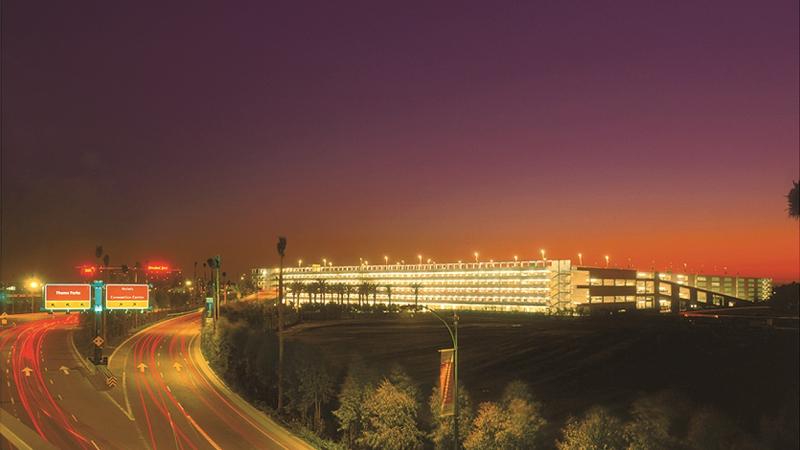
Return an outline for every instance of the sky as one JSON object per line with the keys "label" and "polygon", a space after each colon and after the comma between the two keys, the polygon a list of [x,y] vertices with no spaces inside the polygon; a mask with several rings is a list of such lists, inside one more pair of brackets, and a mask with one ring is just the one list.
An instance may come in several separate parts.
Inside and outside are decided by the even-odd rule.
{"label": "sky", "polygon": [[2,280],[13,281],[34,274],[52,282],[76,279],[75,265],[93,262],[95,245],[102,244],[114,264],[162,260],[189,272],[193,263],[219,253],[229,274],[277,263],[276,236],[287,236],[287,264],[328,260],[338,264],[415,258],[418,253],[439,262],[469,260],[477,250],[483,259],[537,258],[542,247],[550,258],[584,258],[584,263],[603,265],[649,267],[772,277],[779,281],[800,280],[800,222],[787,217],[785,195],[800,176],[800,43],[797,0],[664,2],[623,0],[590,2],[80,2],[2,2]]}

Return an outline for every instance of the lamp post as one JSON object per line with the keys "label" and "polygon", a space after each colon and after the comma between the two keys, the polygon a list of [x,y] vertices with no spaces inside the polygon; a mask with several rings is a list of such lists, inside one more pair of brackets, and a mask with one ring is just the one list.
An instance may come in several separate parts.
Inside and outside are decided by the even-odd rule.
{"label": "lamp post", "polygon": [[609,266],[609,263],[610,259],[609,255],[605,255],[606,268],[610,267]]}
{"label": "lamp post", "polygon": [[31,312],[34,313],[35,311],[35,297],[34,292],[41,287],[41,282],[35,278],[31,278],[26,281],[26,286],[29,290],[31,302]]}
{"label": "lamp post", "polygon": [[474,254],[475,262],[478,263],[479,261],[479,252],[475,251],[477,252],[474,252]]}
{"label": "lamp post", "polygon": [[278,310],[279,361],[278,362],[279,367],[278,374],[278,388],[277,411],[280,414],[283,406],[283,387],[282,383],[283,375],[283,364],[284,342],[283,330],[284,326],[283,319],[283,264],[287,242],[286,237],[279,237],[277,244],[277,251],[280,257],[278,292],[278,298],[276,302]]}
{"label": "lamp post", "polygon": [[582,253],[579,252],[578,255],[579,261],[579,265],[583,266],[581,265],[583,265],[582,255],[583,257]]}
{"label": "lamp post", "polygon": [[443,317],[439,315],[436,311],[429,307],[421,304],[418,308],[424,308],[433,314],[446,328],[451,338],[453,346],[453,359],[454,367],[453,371],[454,379],[453,388],[454,424],[453,428],[454,448],[456,450],[460,448],[458,436],[459,436],[459,427],[458,421],[459,415],[458,392],[458,319],[457,311],[453,310],[453,326],[451,327]]}

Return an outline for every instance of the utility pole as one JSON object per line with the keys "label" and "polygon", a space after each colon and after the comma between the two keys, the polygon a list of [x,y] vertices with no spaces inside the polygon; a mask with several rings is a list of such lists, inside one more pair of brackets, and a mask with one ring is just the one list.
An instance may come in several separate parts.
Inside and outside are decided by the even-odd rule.
{"label": "utility pole", "polygon": [[454,336],[453,335],[454,348],[454,422],[454,449],[459,450],[460,446],[459,439],[459,417],[458,384],[458,368],[459,364],[458,339],[458,316],[455,309],[453,312]]}
{"label": "utility pole", "polygon": [[278,287],[278,297],[276,301],[276,305],[278,309],[278,333],[279,345],[278,378],[278,393],[277,410],[280,414],[283,404],[283,364],[284,342],[283,330],[284,328],[283,301],[283,265],[287,241],[285,237],[279,237],[277,244],[277,251],[280,257]]}

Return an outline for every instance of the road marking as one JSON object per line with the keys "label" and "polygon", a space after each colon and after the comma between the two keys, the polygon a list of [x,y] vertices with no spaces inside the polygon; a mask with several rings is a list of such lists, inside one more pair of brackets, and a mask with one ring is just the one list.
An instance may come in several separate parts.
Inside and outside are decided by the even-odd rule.
{"label": "road marking", "polygon": [[91,444],[96,448],[94,449],[100,450],[100,449],[97,444],[96,444],[94,440],[90,440]]}
{"label": "road marking", "polygon": [[169,386],[167,384],[166,386],[166,390],[171,393],[171,390]]}
{"label": "road marking", "polygon": [[61,394],[57,394],[58,399],[63,401],[63,396],[62,398]]}
{"label": "road marking", "polygon": [[135,421],[135,418],[133,417],[131,412],[127,411],[120,406],[109,393],[104,391],[103,393],[130,421]]}
{"label": "road marking", "polygon": [[13,396],[10,397],[10,398],[12,405],[15,404],[15,401]]}
{"label": "road marking", "polygon": [[71,414],[72,419],[77,423],[78,421],[75,415],[73,414]]}
{"label": "road marking", "polygon": [[214,449],[218,450],[222,450],[222,448],[196,423],[192,417],[187,414],[185,416],[190,423],[209,443]]}
{"label": "road marking", "polygon": [[54,383],[52,379],[49,379],[49,382],[52,386]]}

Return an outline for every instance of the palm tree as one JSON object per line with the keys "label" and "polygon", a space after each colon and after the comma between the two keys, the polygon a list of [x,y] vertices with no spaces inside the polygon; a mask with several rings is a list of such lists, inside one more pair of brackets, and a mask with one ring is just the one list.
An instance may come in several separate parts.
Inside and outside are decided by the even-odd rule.
{"label": "palm tree", "polygon": [[388,306],[391,307],[391,295],[392,293],[391,286],[386,284],[385,289],[388,299]]}
{"label": "palm tree", "polygon": [[304,289],[305,291],[308,295],[308,303],[313,304],[314,302],[312,295],[313,296],[316,290],[316,284],[312,282],[304,285]]}
{"label": "palm tree", "polygon": [[415,303],[415,310],[418,310],[418,301],[419,291],[422,286],[420,283],[415,283],[410,286],[414,291]]}
{"label": "palm tree", "polygon": [[350,301],[350,296],[354,289],[352,285],[346,284],[348,285],[344,285],[344,292],[346,295],[346,302],[349,307]]}
{"label": "palm tree", "polygon": [[300,295],[303,291],[305,286],[302,282],[298,281],[294,281],[288,286],[291,292],[294,299],[295,303],[298,303],[299,297]]}
{"label": "palm tree", "polygon": [[374,284],[370,284],[370,292],[372,293],[373,299],[373,307],[376,306],[376,299],[378,290],[378,286]]}
{"label": "palm tree", "polygon": [[368,297],[370,290],[370,284],[367,282],[362,282],[358,287],[359,303],[359,307],[363,306],[362,305],[363,298],[367,298],[367,303],[368,301]]}
{"label": "palm tree", "polygon": [[789,216],[795,219],[800,220],[800,184],[798,181],[794,181],[792,187],[789,192],[786,196],[787,197],[788,207],[787,207]]}
{"label": "palm tree", "polygon": [[319,279],[317,282],[317,289],[319,292],[321,298],[321,302],[324,306],[325,302],[325,295],[328,289],[327,288],[327,283],[324,279]]}

